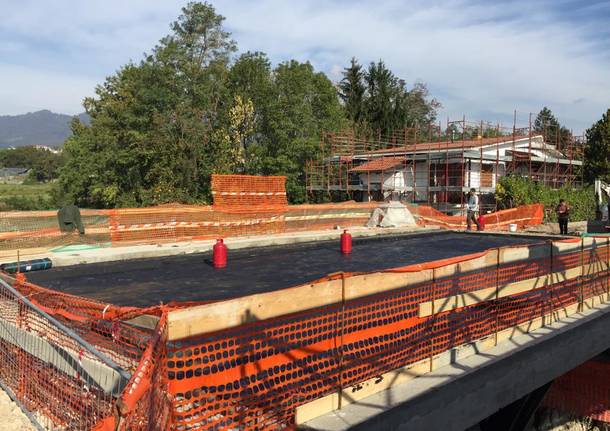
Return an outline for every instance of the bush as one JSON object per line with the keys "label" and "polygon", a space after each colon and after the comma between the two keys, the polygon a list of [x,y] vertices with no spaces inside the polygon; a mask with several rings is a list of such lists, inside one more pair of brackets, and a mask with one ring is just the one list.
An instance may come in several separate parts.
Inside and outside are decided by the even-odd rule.
{"label": "bush", "polygon": [[51,197],[47,196],[10,196],[0,203],[0,210],[5,211],[27,211],[44,210],[55,209],[56,205]]}
{"label": "bush", "polygon": [[564,199],[571,208],[570,219],[574,221],[589,220],[595,217],[596,204],[594,191],[591,186],[580,189],[565,186],[559,189],[555,189],[545,186],[525,177],[517,176],[502,177],[496,187],[496,199],[498,203],[498,207],[502,209],[516,207],[516,206],[537,203],[543,204],[545,208],[545,221],[557,221],[555,209],[560,199]]}

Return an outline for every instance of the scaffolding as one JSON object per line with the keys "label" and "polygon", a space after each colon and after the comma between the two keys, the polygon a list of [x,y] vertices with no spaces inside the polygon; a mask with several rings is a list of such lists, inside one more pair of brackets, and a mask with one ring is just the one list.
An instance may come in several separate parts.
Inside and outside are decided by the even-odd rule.
{"label": "scaffolding", "polygon": [[465,205],[465,194],[474,187],[482,198],[482,210],[497,210],[493,197],[499,178],[509,175],[521,175],[552,188],[567,186],[580,187],[582,183],[582,165],[584,138],[562,128],[545,125],[536,129],[529,114],[525,125],[519,125],[515,110],[512,125],[508,127],[483,121],[447,120],[445,127],[440,123],[431,124],[426,128],[408,128],[383,136],[380,132],[366,136],[349,130],[338,133],[323,133],[320,146],[320,157],[306,162],[306,185],[309,197],[314,201],[324,199],[338,200],[351,199],[359,201],[383,200],[396,193],[406,202],[426,204],[445,212],[462,213]]}

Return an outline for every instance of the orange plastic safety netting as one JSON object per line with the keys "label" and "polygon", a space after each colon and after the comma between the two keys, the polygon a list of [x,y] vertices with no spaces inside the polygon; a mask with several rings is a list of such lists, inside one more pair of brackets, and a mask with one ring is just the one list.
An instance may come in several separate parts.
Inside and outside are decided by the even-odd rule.
{"label": "orange plastic safety netting", "polygon": [[[310,402],[343,390],[356,393],[360,384],[371,379],[383,379],[384,373],[424,360],[430,360],[451,349],[516,327],[599,295],[608,295],[609,243],[603,240],[598,243],[581,247],[580,241],[561,243],[575,246],[566,252],[564,246],[548,242],[526,247],[500,249],[461,258],[363,275],[353,274],[336,275],[309,285],[285,291],[292,302],[305,302],[316,290],[329,297],[328,304],[271,318],[259,318],[266,300],[281,304],[279,292],[247,301],[258,306],[244,310],[243,323],[226,329],[168,342],[166,361],[176,429],[225,430],[278,430],[296,426],[296,409]],[[506,296],[498,294],[499,286],[514,286],[531,283],[538,287]],[[472,301],[468,306],[450,307],[461,296],[481,296],[486,291],[487,300]],[[539,283],[554,271],[580,275],[554,279],[555,283]],[[387,289],[367,294],[401,274],[406,276]],[[235,302],[230,309],[239,314],[239,303]],[[410,279],[422,281],[409,284]]]}
{"label": "orange plastic safety netting", "polygon": [[610,423],[610,360],[599,358],[587,362],[555,380],[552,385],[544,401],[544,406],[581,417],[585,417],[595,420]]}
{"label": "orange plastic safety netting", "polygon": [[280,176],[224,175],[212,174],[212,183],[213,207],[224,212],[237,212],[284,211],[288,205],[285,186],[286,177]]}
{"label": "orange plastic safety netting", "polygon": [[59,230],[56,213],[51,211],[38,212],[0,213],[0,260],[7,255],[12,260],[17,260],[17,250],[21,251],[22,260],[47,250],[60,252],[69,251],[75,247],[87,248],[211,239],[221,237],[271,234],[305,230],[319,230],[336,227],[364,226],[377,204],[348,202],[337,204],[303,205],[292,205],[285,208],[270,208],[248,212],[219,209],[212,206],[180,205],[166,205],[157,207],[104,210],[82,210],[85,235],[63,233]]}
{"label": "orange plastic safety netting", "polygon": [[[47,289],[28,282],[21,274],[15,279],[2,274],[2,280],[13,286],[14,292],[0,284],[0,380],[4,389],[32,414],[38,424],[46,429],[115,431],[115,419],[120,417],[120,430],[149,430],[151,421],[158,424],[158,430],[166,430],[169,423],[169,404],[158,376],[165,375],[162,371],[153,376],[148,370],[160,371],[165,343],[162,337],[164,330],[164,310],[159,307],[144,309],[121,307]],[[148,324],[137,321],[145,316]],[[116,370],[124,370],[124,377]]]}
{"label": "orange plastic safety netting", "polygon": [[10,250],[38,248],[54,248],[72,244],[102,244],[110,242],[109,216],[106,212],[98,210],[81,210],[82,223],[87,227],[87,234],[83,235],[61,232],[59,228],[58,220],[56,211],[28,211],[0,212],[0,253],[5,250]]}
{"label": "orange plastic safety netting", "polygon": [[[485,214],[482,215],[485,222],[486,229],[491,230],[508,230],[510,225],[514,224],[520,229],[525,227],[538,225],[542,223],[544,216],[544,206],[541,204],[532,204]],[[422,205],[418,206],[412,205],[408,205],[409,210],[416,216],[420,224],[431,225],[436,225],[451,229],[462,229],[466,227],[466,216],[449,216],[431,207]]]}
{"label": "orange plastic safety netting", "polygon": [[[365,226],[378,204],[373,202],[369,203],[346,202],[329,204],[291,205],[281,210],[277,208],[247,212],[243,211],[220,210],[212,206],[178,205],[168,205],[156,207],[107,210],[82,210],[85,235],[61,233],[58,227],[56,213],[51,211],[33,212],[0,213],[0,258],[11,255],[9,260],[17,260],[16,252],[20,249],[22,258],[46,251],[69,251],[73,246],[85,248],[210,239],[220,237],[271,234],[297,231],[330,229],[338,226],[342,227]],[[484,215],[487,230],[506,230],[510,224],[516,224],[521,228],[542,223],[543,209],[541,205],[529,205]],[[452,229],[461,229],[465,227],[465,217],[448,216],[430,207],[408,205],[420,225],[435,225]]]}
{"label": "orange plastic safety netting", "polygon": [[[608,294],[610,244],[607,238],[570,240],[496,249],[477,254],[365,274],[337,274],[306,285],[260,295],[240,318],[239,299],[210,304],[210,308],[228,306],[242,323],[187,338],[169,339],[166,321],[169,307],[143,309],[118,307],[46,289],[23,280],[13,280],[14,286],[40,309],[53,316],[132,374],[122,391],[108,394],[101,387],[83,384],[83,374],[42,363],[41,358],[23,344],[0,336],[0,379],[29,410],[43,416],[50,426],[63,429],[126,430],[172,429],[229,430],[287,429],[295,425],[297,408],[322,397],[350,388],[354,394],[365,381],[384,378],[384,373],[439,356],[450,349],[502,332],[568,307]],[[21,330],[75,354],[80,362],[95,362],[96,358],[80,350],[72,338],[60,334],[37,313],[23,312],[19,299],[1,295],[2,318]],[[263,318],[256,314],[282,308],[286,297],[303,310]],[[530,282],[540,287],[503,296],[498,293],[500,287]],[[478,298],[491,289],[497,293],[460,307],[445,306],[461,295]],[[156,319],[153,326],[143,327],[132,319],[146,315]],[[549,279],[554,283],[538,283],[554,272],[573,275]],[[318,306],[305,306],[312,299]]]}
{"label": "orange plastic safety netting", "polygon": [[[156,207],[80,211],[86,234],[60,232],[56,211],[15,212],[0,212],[0,261],[15,261],[19,250],[22,259],[49,251],[61,252],[90,247],[99,247],[209,239],[220,237],[269,234],[306,230],[317,230],[338,227],[364,226],[379,203],[374,202],[364,203],[348,202],[328,204],[298,205],[288,205],[285,187],[286,178],[281,176],[212,175],[212,190],[214,201],[212,206],[168,204]],[[542,223],[543,209],[542,205],[529,205],[485,215],[487,230],[506,230],[510,224],[516,224],[520,227]],[[448,216],[430,207],[425,206],[407,205],[420,224],[436,225],[457,230],[465,227],[465,217]]]}

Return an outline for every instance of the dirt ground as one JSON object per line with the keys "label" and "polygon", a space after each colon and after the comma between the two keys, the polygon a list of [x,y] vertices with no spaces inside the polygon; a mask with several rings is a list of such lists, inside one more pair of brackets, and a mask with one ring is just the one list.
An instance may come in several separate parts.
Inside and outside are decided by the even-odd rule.
{"label": "dirt ground", "polygon": [[0,389],[0,431],[36,431],[27,417],[23,413],[19,407],[13,402],[5,392]]}
{"label": "dirt ground", "polygon": [[[558,235],[560,232],[558,223],[545,223],[538,226],[530,226],[525,229],[526,233],[527,232],[546,234],[553,234]],[[576,221],[574,222],[570,222],[568,226],[568,230],[569,234],[574,235],[579,235],[586,232],[587,226],[587,221]]]}

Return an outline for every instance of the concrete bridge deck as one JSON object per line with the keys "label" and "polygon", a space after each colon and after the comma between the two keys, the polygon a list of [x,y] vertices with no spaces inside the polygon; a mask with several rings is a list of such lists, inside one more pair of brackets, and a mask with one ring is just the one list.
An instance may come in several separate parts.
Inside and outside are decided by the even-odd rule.
{"label": "concrete bridge deck", "polygon": [[382,235],[366,238],[354,238],[352,255],[345,256],[340,253],[337,240],[244,249],[229,251],[228,267],[218,271],[210,265],[211,253],[204,253],[56,267],[49,270],[29,273],[27,278],[36,284],[57,290],[120,305],[145,307],[173,301],[206,301],[219,300],[282,289],[311,281],[335,272],[360,272],[380,270],[463,255],[501,246],[532,244],[543,241],[545,237],[475,233],[470,234],[442,231],[396,235]]}

